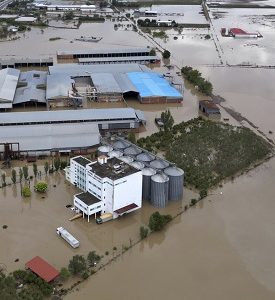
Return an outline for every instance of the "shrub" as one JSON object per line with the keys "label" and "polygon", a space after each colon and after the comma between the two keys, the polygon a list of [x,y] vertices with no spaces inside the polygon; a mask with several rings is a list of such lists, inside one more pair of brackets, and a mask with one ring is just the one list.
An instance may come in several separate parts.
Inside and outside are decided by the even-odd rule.
{"label": "shrub", "polygon": [[194,199],[191,199],[190,205],[193,206],[197,203],[197,199],[193,198]]}
{"label": "shrub", "polygon": [[164,59],[169,59],[171,55],[171,54],[168,50],[164,50],[163,54],[162,55]]}
{"label": "shrub", "polygon": [[37,183],[34,188],[35,190],[36,191],[41,193],[45,193],[47,191],[48,185],[46,182],[41,181]]}
{"label": "shrub", "polygon": [[140,229],[140,238],[143,239],[147,237],[148,235],[148,228],[147,228],[143,226],[141,226]]}
{"label": "shrub", "polygon": [[88,278],[89,276],[88,272],[86,271],[81,275],[84,280]]}
{"label": "shrub", "polygon": [[68,268],[69,272],[75,275],[85,272],[87,268],[86,262],[85,258],[81,255],[76,255],[70,260]]}
{"label": "shrub", "polygon": [[11,179],[14,184],[16,183],[16,176],[17,178],[16,174],[16,170],[14,169],[12,170]]}
{"label": "shrub", "polygon": [[199,194],[200,194],[200,199],[202,199],[206,197],[207,197],[207,190],[201,190]]}
{"label": "shrub", "polygon": [[163,229],[167,223],[171,221],[172,219],[171,215],[162,215],[158,212],[154,212],[150,217],[149,222],[149,226],[150,230],[155,231],[159,231]]}
{"label": "shrub", "polygon": [[93,266],[101,260],[101,257],[98,255],[97,255],[95,251],[92,251],[88,253],[87,259],[89,263],[90,266]]}
{"label": "shrub", "polygon": [[65,281],[66,280],[70,277],[70,273],[68,269],[64,267],[62,268],[61,268],[60,272],[60,276],[61,280]]}
{"label": "shrub", "polygon": [[31,191],[29,187],[28,186],[24,186],[22,190],[22,193],[23,197],[30,197],[31,195]]}

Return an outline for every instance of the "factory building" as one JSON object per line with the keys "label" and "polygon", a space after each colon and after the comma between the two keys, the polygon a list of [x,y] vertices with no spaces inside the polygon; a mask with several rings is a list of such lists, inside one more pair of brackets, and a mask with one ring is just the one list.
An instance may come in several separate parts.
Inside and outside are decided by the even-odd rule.
{"label": "factory building", "polygon": [[78,59],[85,58],[93,59],[102,58],[118,58],[139,57],[143,57],[150,56],[150,53],[151,49],[149,48],[123,48],[119,49],[92,49],[88,50],[68,51],[57,51],[57,61],[62,60],[62,62],[67,60],[70,62],[78,62]]}
{"label": "factory building", "polygon": [[122,101],[129,98],[136,99],[142,103],[175,103],[182,102],[183,98],[182,94],[160,74],[152,71],[144,65],[136,64],[100,64],[86,65],[64,64],[49,67],[49,74],[47,78],[47,87],[46,96],[47,100],[50,105],[61,105],[68,106],[71,99],[84,97],[93,101],[104,102]]}
{"label": "factory building", "polygon": [[90,161],[83,157],[79,156],[71,159],[70,167],[67,168],[67,178],[70,182],[83,190],[83,192],[74,196],[74,206],[80,210],[83,214],[83,217],[87,216],[89,221],[92,214],[95,218],[97,213],[105,213],[112,214],[114,219],[120,216],[138,209],[142,207],[142,172],[128,164],[115,157],[109,158],[103,155],[98,157],[97,161]]}
{"label": "factory building", "polygon": [[[148,202],[155,207],[160,208],[166,207],[170,201],[179,201],[183,198],[184,171],[177,167],[172,163],[156,156],[133,144],[127,140],[118,138],[109,144],[104,144],[98,148],[99,158],[97,162],[92,162],[83,157],[76,157],[71,159],[71,166],[67,168],[66,177],[71,183],[81,188],[84,192],[93,195],[91,196],[81,194],[82,199],[90,199],[83,202],[76,194],[75,198],[75,204],[81,204],[85,209],[85,215],[89,210],[93,215],[99,210],[103,213],[115,213],[122,212],[118,206],[125,207],[130,210],[134,209],[133,202],[140,207],[139,201],[139,197],[143,200]],[[130,171],[136,170],[139,174],[128,180],[126,185],[124,176]],[[129,188],[131,191],[131,196],[127,196],[126,192],[130,193]],[[118,183],[117,192],[113,190]],[[113,201],[118,201],[119,205],[115,205]],[[91,207],[84,206],[89,202]],[[99,198],[102,202],[94,201]],[[118,200],[111,200],[111,194],[114,199]],[[127,169],[121,168],[127,165]],[[82,211],[80,206],[75,205]],[[135,198],[136,193],[139,196]],[[86,169],[86,174],[83,170]],[[141,186],[139,180],[141,180]]]}
{"label": "factory building", "polygon": [[53,64],[53,58],[49,57],[47,58],[10,58],[0,59],[0,69],[9,68],[31,68],[36,67],[43,68],[54,65]]}
{"label": "factory building", "polygon": [[[135,110],[130,108],[112,109],[90,109],[76,110],[50,111],[26,112],[2,113],[0,121],[0,159],[12,158],[19,155],[30,155],[35,156],[61,152],[86,153],[92,148],[100,144],[100,133],[107,131],[116,131],[133,129],[137,130],[145,120],[139,119]],[[13,149],[13,145],[16,145],[16,153]]]}
{"label": "factory building", "polygon": [[0,71],[0,109],[8,109],[12,108],[12,105],[15,93],[18,80],[19,79],[20,71],[14,69],[10,69],[9,68],[1,70]]}

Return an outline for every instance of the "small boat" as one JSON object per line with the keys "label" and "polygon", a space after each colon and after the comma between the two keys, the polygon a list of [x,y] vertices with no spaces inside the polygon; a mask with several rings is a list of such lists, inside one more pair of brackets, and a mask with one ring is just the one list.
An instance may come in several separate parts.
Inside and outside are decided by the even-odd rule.
{"label": "small boat", "polygon": [[77,41],[92,42],[97,42],[101,40],[103,38],[101,37],[96,37],[90,36],[92,37],[86,37],[82,36],[79,38],[74,39]]}

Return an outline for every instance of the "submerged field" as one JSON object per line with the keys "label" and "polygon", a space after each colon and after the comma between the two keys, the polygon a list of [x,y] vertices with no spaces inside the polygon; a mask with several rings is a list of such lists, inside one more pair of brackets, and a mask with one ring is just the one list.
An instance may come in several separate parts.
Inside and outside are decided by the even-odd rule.
{"label": "submerged field", "polygon": [[249,129],[242,127],[237,127],[227,124],[215,122],[197,118],[174,126],[170,132],[161,131],[150,136],[139,140],[138,144],[152,151],[158,152],[160,150],[164,151],[166,158],[174,163],[185,171],[185,182],[200,190],[207,190],[216,185],[223,179],[228,178],[258,162],[266,157],[271,153],[272,147],[262,138]]}

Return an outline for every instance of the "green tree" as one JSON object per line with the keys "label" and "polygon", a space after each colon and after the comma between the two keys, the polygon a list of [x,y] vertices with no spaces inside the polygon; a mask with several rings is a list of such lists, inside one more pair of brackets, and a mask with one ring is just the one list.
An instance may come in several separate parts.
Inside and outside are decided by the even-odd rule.
{"label": "green tree", "polygon": [[11,300],[15,300],[19,299],[16,292],[16,283],[13,277],[9,275],[10,276],[5,276],[5,275],[1,270],[0,273],[0,299]]}
{"label": "green tree", "polygon": [[64,170],[67,166],[67,164],[68,166],[67,161],[63,161],[63,159],[60,163],[60,169]]}
{"label": "green tree", "polygon": [[58,157],[54,159],[54,167],[57,172],[60,168],[60,158]]}
{"label": "green tree", "polygon": [[37,183],[34,188],[35,190],[36,191],[41,193],[45,193],[47,191],[48,185],[46,182],[42,181],[41,181]]}
{"label": "green tree", "polygon": [[204,199],[203,198],[207,197],[207,193],[208,195],[207,190],[201,190],[199,194],[200,194],[200,199]]}
{"label": "green tree", "polygon": [[38,171],[37,164],[36,163],[33,163],[33,172],[36,179]]}
{"label": "green tree", "polygon": [[24,179],[27,180],[29,175],[28,172],[28,166],[26,165],[23,166],[23,171]]}
{"label": "green tree", "polygon": [[171,54],[168,50],[164,50],[164,53],[163,51],[162,55],[164,59],[169,59],[171,55]]}
{"label": "green tree", "polygon": [[28,186],[24,186],[22,190],[22,195],[25,197],[30,197],[31,195],[31,191],[29,187]]}
{"label": "green tree", "polygon": [[167,110],[166,111],[161,113],[161,118],[164,124],[163,129],[164,127],[164,131],[167,131],[165,132],[172,130],[172,128],[174,124],[174,120],[172,115],[171,114],[170,110],[169,109]]}
{"label": "green tree", "polygon": [[156,56],[156,50],[153,48],[152,48],[149,53],[150,56]]}
{"label": "green tree", "polygon": [[19,178],[20,184],[22,182],[23,176],[23,172],[21,167],[19,170]]}
{"label": "green tree", "polygon": [[70,273],[68,269],[64,267],[62,268],[61,268],[60,272],[60,276],[61,280],[65,281],[66,280],[70,277]]}
{"label": "green tree", "polygon": [[149,222],[149,227],[151,231],[159,231],[163,229],[168,222],[172,220],[172,219],[171,215],[162,215],[157,211],[158,212],[154,212],[150,217]]}
{"label": "green tree", "polygon": [[48,173],[49,169],[49,163],[46,161],[44,164],[44,170],[46,174]]}
{"label": "green tree", "polygon": [[11,178],[12,181],[15,185],[16,181],[16,176],[17,178],[16,170],[14,169],[12,169]]}
{"label": "green tree", "polygon": [[69,264],[68,269],[71,274],[76,275],[80,274],[86,271],[87,267],[86,261],[84,257],[81,255],[76,255],[70,260]]}
{"label": "green tree", "polygon": [[140,226],[140,238],[143,239],[147,237],[148,236],[148,232],[150,232],[147,230],[149,229],[143,226]]}
{"label": "green tree", "polygon": [[93,266],[101,260],[101,257],[98,255],[97,255],[95,251],[90,251],[88,254],[87,259],[90,266]]}
{"label": "green tree", "polygon": [[136,138],[135,133],[131,131],[128,135],[128,139],[131,143],[135,144],[136,142]]}

